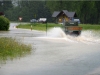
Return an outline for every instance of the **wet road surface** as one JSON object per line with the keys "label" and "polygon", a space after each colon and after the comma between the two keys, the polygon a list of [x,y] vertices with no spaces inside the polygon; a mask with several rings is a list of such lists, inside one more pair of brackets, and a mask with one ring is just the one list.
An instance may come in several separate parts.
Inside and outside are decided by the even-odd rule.
{"label": "wet road surface", "polygon": [[81,36],[77,37],[67,36],[63,33],[61,29],[57,28],[51,29],[51,31],[49,31],[47,36],[46,37],[46,32],[37,31],[35,30],[19,29],[15,28],[15,25],[17,25],[17,23],[11,23],[10,31],[6,32],[0,32],[0,36],[2,37],[3,36],[10,37],[14,37],[17,39],[18,39],[27,44],[31,44],[33,48],[32,53],[31,55],[28,55],[25,57],[17,59],[15,59],[12,61],[7,61],[6,64],[0,64],[0,75],[100,75],[100,35],[96,36],[94,35],[96,34],[90,31],[83,31]]}

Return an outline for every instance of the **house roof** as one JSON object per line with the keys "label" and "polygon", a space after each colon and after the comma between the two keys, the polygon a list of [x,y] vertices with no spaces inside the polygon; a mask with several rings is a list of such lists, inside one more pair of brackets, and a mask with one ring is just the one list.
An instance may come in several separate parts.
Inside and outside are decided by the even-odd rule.
{"label": "house roof", "polygon": [[61,11],[67,15],[68,11],[67,10],[63,10]]}
{"label": "house roof", "polygon": [[61,13],[63,12],[66,16],[71,17],[77,16],[76,15],[76,13],[74,12],[68,12],[67,10],[64,10],[60,11],[54,11],[54,14],[53,12],[52,17],[56,17]]}
{"label": "house roof", "polygon": [[60,12],[58,11],[54,11],[54,14],[53,12],[52,17],[56,17]]}
{"label": "house roof", "polygon": [[73,16],[77,13],[73,12],[68,12],[67,15],[69,17],[75,17]]}

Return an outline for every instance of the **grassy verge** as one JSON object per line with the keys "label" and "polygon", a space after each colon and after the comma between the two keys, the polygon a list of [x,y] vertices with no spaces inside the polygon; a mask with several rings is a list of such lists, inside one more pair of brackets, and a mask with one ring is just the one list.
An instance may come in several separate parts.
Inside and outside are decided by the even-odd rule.
{"label": "grassy verge", "polygon": [[[16,26],[19,28],[31,29],[31,25],[32,25],[32,29],[36,30],[40,30],[45,31],[46,29],[46,24],[36,23],[34,24],[27,24],[21,25],[23,24]],[[79,26],[81,26],[83,30],[100,30],[100,25],[96,25],[86,24],[79,24]],[[55,27],[64,27],[60,24],[48,23],[47,25],[48,29]]]}
{"label": "grassy verge", "polygon": [[84,30],[100,30],[100,25],[93,24],[95,25],[87,24],[80,24],[79,27],[80,25],[83,29]]}
{"label": "grassy verge", "polygon": [[[31,29],[31,27],[32,25],[32,29],[36,30],[45,31],[46,31],[46,24],[38,23],[33,24],[35,23],[31,24],[23,24],[25,25],[21,24],[16,27],[18,28]],[[55,27],[62,27],[62,25],[58,24],[51,23],[47,23],[47,28],[49,29]]]}
{"label": "grassy verge", "polygon": [[30,54],[31,52],[31,46],[23,44],[23,43],[18,42],[14,39],[5,37],[1,37],[0,40],[0,61],[6,61],[7,59],[11,59],[12,60],[14,58],[25,56],[26,54]]}

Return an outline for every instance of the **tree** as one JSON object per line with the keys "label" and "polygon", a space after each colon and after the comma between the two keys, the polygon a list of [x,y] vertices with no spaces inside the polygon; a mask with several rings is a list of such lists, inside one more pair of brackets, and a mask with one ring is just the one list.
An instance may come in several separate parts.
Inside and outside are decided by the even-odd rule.
{"label": "tree", "polygon": [[9,28],[9,24],[10,24],[9,20],[5,17],[4,16],[0,16],[0,30],[6,30],[6,32]]}
{"label": "tree", "polygon": [[100,1],[83,1],[85,0],[77,1],[69,1],[57,0],[49,1],[45,0],[41,1],[37,1],[23,0],[12,0],[6,1],[8,0],[4,0],[0,1],[0,12],[3,11],[4,11],[5,14],[7,18],[8,18],[13,21],[18,21],[18,19],[20,16],[24,18],[23,19],[22,21],[28,21],[29,23],[30,19],[36,18],[35,19],[43,18],[43,17],[47,18],[49,22],[50,22],[54,21],[52,19],[52,13],[55,11],[67,10],[70,11],[75,11],[78,17],[81,21],[81,23],[89,23],[93,24],[96,23],[100,23]]}

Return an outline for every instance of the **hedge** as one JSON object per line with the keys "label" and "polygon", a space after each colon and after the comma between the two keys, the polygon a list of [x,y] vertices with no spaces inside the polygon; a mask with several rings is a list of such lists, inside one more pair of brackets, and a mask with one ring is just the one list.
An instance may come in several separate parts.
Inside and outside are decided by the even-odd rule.
{"label": "hedge", "polygon": [[9,30],[10,22],[6,17],[2,16],[0,16],[0,30],[4,30],[5,31]]}

